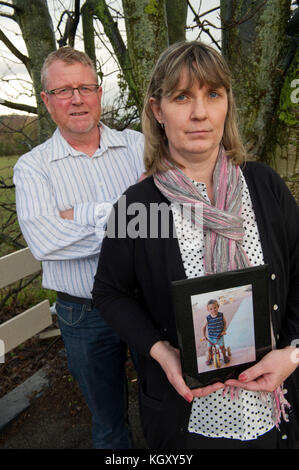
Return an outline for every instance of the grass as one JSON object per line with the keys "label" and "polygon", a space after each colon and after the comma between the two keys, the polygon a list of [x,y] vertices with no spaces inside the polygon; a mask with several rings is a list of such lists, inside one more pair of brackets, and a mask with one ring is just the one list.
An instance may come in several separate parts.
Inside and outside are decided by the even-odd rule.
{"label": "grass", "polygon": [[0,156],[0,170],[1,178],[5,179],[9,179],[12,178],[13,172],[13,167],[15,164],[19,157],[17,156]]}

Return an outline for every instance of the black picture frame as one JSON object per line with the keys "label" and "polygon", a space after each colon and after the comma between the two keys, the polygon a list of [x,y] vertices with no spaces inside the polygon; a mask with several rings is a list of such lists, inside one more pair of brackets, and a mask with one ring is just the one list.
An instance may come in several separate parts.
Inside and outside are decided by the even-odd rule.
{"label": "black picture frame", "polygon": [[[179,345],[181,357],[183,375],[187,384],[191,388],[201,387],[217,382],[223,382],[231,378],[237,378],[240,373],[257,362],[272,349],[268,284],[269,271],[267,265],[263,265],[234,271],[172,282],[172,292]],[[229,357],[229,363],[224,363],[223,352],[219,350],[220,358],[208,366],[202,356],[203,349],[199,343],[202,338],[203,330],[199,330],[199,323],[204,314],[204,305],[208,298],[218,301],[219,309],[224,310],[224,317],[227,323],[227,332],[223,337],[226,350],[226,357]],[[204,324],[207,319],[202,319]],[[232,356],[227,356],[230,351]],[[205,317],[209,315],[208,310]],[[205,359],[208,355],[206,351]]]}

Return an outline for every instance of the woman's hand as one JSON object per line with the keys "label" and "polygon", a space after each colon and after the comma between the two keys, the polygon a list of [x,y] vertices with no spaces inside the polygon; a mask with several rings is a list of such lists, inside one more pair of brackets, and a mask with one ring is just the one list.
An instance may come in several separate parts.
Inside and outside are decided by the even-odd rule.
{"label": "woman's hand", "polygon": [[224,387],[224,383],[216,383],[206,387],[194,389],[191,390],[186,384],[183,378],[182,373],[180,357],[180,353],[179,350],[173,347],[166,341],[159,341],[153,345],[150,351],[150,355],[158,362],[164,371],[170,383],[181,396],[190,403],[194,397],[205,396],[219,389]]}
{"label": "woman's hand", "polygon": [[291,347],[287,347],[280,350],[273,350],[262,358],[258,363],[241,373],[238,380],[231,379],[226,381],[224,385],[239,387],[251,391],[272,392],[283,383],[286,378],[295,370],[298,365],[298,358],[297,361],[294,352],[296,355],[296,348]]}

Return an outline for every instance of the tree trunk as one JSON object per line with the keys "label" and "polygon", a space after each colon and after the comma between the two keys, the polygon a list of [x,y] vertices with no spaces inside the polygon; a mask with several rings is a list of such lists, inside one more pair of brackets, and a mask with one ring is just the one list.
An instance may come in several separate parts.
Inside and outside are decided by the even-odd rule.
{"label": "tree trunk", "polygon": [[30,60],[30,66],[34,89],[36,97],[39,120],[39,141],[42,142],[48,138],[53,132],[55,126],[48,114],[40,97],[41,86],[40,75],[41,68],[45,58],[52,51],[56,49],[55,39],[52,22],[48,9],[46,0],[36,0],[32,1],[22,0],[13,0],[12,3],[17,7],[16,14],[16,18],[22,33],[26,46]]}
{"label": "tree trunk", "polygon": [[179,41],[184,41],[186,38],[186,25],[187,17],[188,5],[186,0],[166,0],[166,9],[168,29],[168,33],[169,45]]}
{"label": "tree trunk", "polygon": [[123,0],[123,7],[125,18],[127,37],[127,43],[133,75],[135,81],[137,98],[136,103],[139,113],[141,113],[144,96],[151,71],[156,61],[162,50],[168,46],[168,33],[166,11],[165,0]]}
{"label": "tree trunk", "polygon": [[84,47],[86,54],[90,57],[93,62],[96,68],[96,53],[95,48],[94,31],[93,22],[94,6],[94,2],[86,1],[82,8],[81,7],[82,23],[83,35]]}
{"label": "tree trunk", "polygon": [[294,78],[298,77],[298,46],[294,46],[294,42],[286,33],[286,28],[290,15],[290,8],[291,0],[241,0],[235,3],[228,0],[221,0],[221,17],[223,30],[222,39],[222,52],[230,67],[234,81],[234,92],[237,104],[240,129],[247,149],[251,158],[262,160],[276,169],[284,178],[293,180],[299,174],[298,159],[298,114],[290,100],[291,89],[290,84]]}
{"label": "tree trunk", "polygon": [[[122,0],[125,19],[127,39],[127,46],[124,42],[105,0],[87,0],[82,8],[94,12],[101,22],[112,46],[130,92],[140,115],[142,110],[144,97],[150,73],[160,53],[171,43],[185,39],[185,30],[187,14],[187,2],[183,0]],[[88,25],[84,31],[84,37],[88,38],[90,27]],[[85,40],[85,47],[89,44]]]}
{"label": "tree trunk", "polygon": [[262,157],[264,153],[268,132],[272,122],[272,118],[277,108],[279,97],[279,93],[283,83],[288,42],[285,30],[290,11],[290,0],[273,0],[263,1],[241,0],[237,2],[232,2],[228,0],[221,0],[221,15],[223,31],[222,44],[222,52],[229,64],[234,78],[234,90],[237,103],[241,129],[245,142],[255,156]]}
{"label": "tree trunk", "polygon": [[286,181],[297,201],[299,204],[299,105],[299,48],[297,45],[297,51],[286,74],[280,96],[280,100],[276,117],[271,134],[272,138],[269,141],[266,155],[266,159]]}
{"label": "tree trunk", "polygon": [[115,23],[105,0],[87,0],[87,3],[93,6],[95,14],[101,22],[105,32],[113,48],[116,59],[121,69],[131,94],[136,104],[139,102],[138,91],[129,56],[128,50],[121,35],[116,22]]}

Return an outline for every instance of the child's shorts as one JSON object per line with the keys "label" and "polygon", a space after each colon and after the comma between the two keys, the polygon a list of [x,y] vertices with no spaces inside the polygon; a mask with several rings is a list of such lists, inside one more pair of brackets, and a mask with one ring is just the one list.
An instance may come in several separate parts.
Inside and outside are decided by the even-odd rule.
{"label": "child's shorts", "polygon": [[224,345],[224,339],[222,335],[219,339],[215,338],[210,338],[210,337],[208,338],[209,340],[212,344],[216,344],[220,347],[223,347]]}

